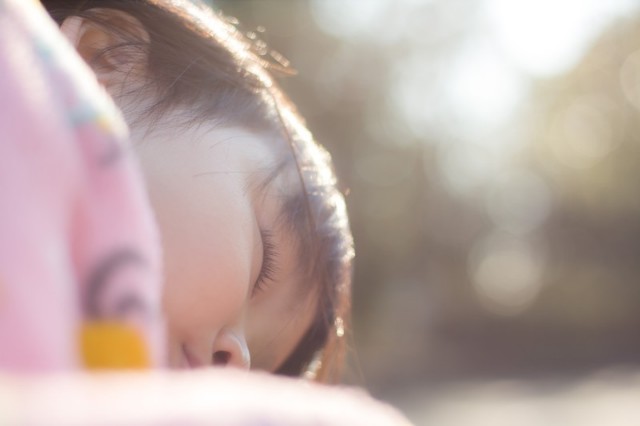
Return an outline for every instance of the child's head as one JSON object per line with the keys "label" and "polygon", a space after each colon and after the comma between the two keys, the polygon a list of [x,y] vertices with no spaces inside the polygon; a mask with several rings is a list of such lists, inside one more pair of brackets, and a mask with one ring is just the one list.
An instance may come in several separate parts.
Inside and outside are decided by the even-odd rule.
{"label": "child's head", "polygon": [[328,378],[344,350],[343,333],[349,315],[352,244],[343,198],[337,189],[328,154],[315,143],[295,109],[273,81],[259,44],[251,45],[232,25],[187,2],[112,0],[47,0],[43,3],[125,112],[162,233],[166,274],[164,300],[169,332],[170,366],[210,364],[247,365],[250,351],[252,367],[290,375],[300,375],[319,350],[324,349],[318,378]]}

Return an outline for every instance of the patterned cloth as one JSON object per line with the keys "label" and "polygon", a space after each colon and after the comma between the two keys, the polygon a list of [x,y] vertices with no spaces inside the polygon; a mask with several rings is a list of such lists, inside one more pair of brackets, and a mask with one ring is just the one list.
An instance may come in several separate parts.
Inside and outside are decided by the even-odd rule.
{"label": "patterned cloth", "polygon": [[160,294],[158,238],[141,180],[127,142],[127,130],[118,112],[87,66],[83,63],[38,2],[30,0],[0,0],[0,200],[0,369],[29,372],[67,370],[82,367],[141,367],[159,365],[164,358],[159,304]]}

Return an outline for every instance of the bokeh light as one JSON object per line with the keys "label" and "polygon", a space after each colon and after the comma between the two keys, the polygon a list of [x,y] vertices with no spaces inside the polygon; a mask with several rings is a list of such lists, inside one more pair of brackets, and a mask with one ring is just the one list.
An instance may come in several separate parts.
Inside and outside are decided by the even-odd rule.
{"label": "bokeh light", "polygon": [[310,5],[313,15],[318,26],[324,31],[335,36],[345,38],[357,36],[365,36],[373,33],[373,29],[383,27],[385,19],[385,12],[392,2],[388,0],[354,0],[346,2],[338,0],[313,0]]}
{"label": "bokeh light", "polygon": [[518,106],[524,102],[527,82],[506,60],[488,40],[474,39],[459,49],[451,64],[447,68],[447,79],[441,79],[445,86],[450,112],[456,117],[458,121],[465,124],[464,128],[473,131],[476,126],[494,126],[503,124],[518,112]]}
{"label": "bokeh light", "polygon": [[546,77],[565,72],[575,65],[593,41],[613,19],[633,12],[638,7],[638,3],[632,0],[565,0],[561,1],[549,0],[528,1],[524,0],[489,0],[484,2],[491,27],[501,45],[518,66],[535,76]]}
{"label": "bokeh light", "polygon": [[489,310],[494,313],[511,315],[520,313],[533,303],[541,287],[544,267],[541,257],[527,240],[496,232],[477,243],[470,255],[470,271],[472,275],[475,289],[481,302]]}
{"label": "bokeh light", "polygon": [[620,71],[620,75],[621,85],[625,95],[627,98],[635,107],[640,109],[640,51],[636,51],[629,55],[625,60]]}
{"label": "bokeh light", "polygon": [[619,113],[614,102],[601,95],[586,95],[573,100],[556,118],[554,133],[553,150],[557,160],[570,167],[581,169],[590,167],[606,156],[615,146],[616,141],[615,134],[616,130],[609,116]]}

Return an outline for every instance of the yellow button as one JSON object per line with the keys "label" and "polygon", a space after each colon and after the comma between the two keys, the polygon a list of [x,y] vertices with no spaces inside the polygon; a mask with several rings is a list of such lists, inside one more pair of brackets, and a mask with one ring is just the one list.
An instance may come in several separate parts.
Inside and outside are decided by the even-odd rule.
{"label": "yellow button", "polygon": [[117,322],[93,321],[83,324],[80,335],[82,356],[86,367],[90,369],[141,369],[151,367],[147,347],[139,332],[128,324]]}

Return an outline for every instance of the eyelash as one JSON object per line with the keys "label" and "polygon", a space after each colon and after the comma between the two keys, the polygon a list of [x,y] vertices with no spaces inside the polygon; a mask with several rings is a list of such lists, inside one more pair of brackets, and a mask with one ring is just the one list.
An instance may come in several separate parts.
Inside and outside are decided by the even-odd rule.
{"label": "eyelash", "polygon": [[263,256],[261,269],[251,294],[253,296],[258,292],[264,290],[269,282],[269,281],[273,281],[276,270],[276,261],[277,253],[272,234],[268,231],[262,230],[260,231],[263,248]]}

